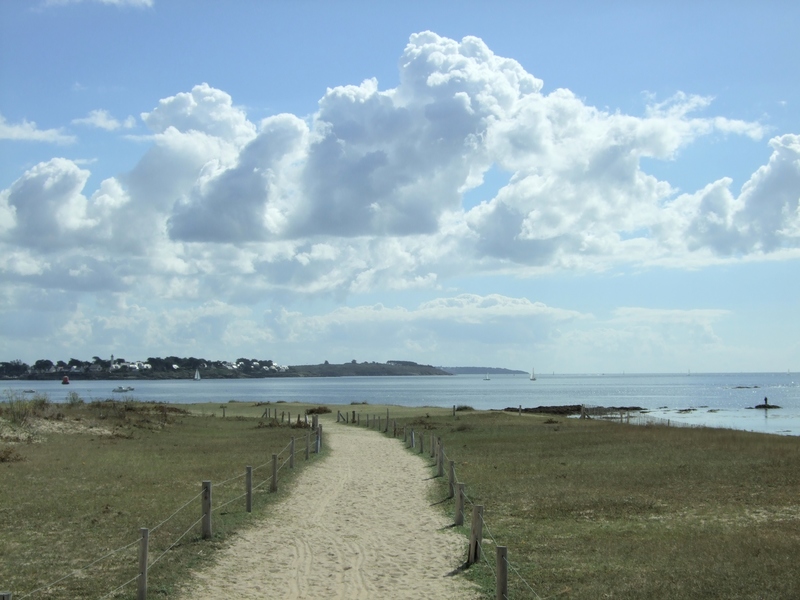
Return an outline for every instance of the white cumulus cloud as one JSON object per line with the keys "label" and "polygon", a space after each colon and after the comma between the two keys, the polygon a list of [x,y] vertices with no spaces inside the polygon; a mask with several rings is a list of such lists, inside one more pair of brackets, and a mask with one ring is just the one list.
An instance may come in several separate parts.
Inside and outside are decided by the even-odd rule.
{"label": "white cumulus cloud", "polygon": [[106,130],[107,131],[114,131],[121,128],[126,129],[133,128],[136,124],[135,117],[129,116],[122,121],[115,119],[108,111],[101,109],[91,110],[87,117],[72,120],[72,124],[83,125]]}
{"label": "white cumulus cloud", "polygon": [[4,139],[18,141],[32,141],[62,144],[71,144],[77,140],[74,136],[63,133],[62,129],[39,129],[35,122],[24,120],[20,123],[16,124],[10,124],[0,113],[0,139]]}

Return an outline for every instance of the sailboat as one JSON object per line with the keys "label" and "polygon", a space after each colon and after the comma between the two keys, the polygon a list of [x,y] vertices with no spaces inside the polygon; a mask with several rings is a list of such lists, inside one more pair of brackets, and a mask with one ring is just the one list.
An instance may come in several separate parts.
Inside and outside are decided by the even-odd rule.
{"label": "sailboat", "polygon": [[530,378],[531,381],[536,381],[535,373],[533,367],[531,373]]}
{"label": "sailboat", "polygon": [[194,376],[194,380],[197,381],[198,381],[202,378],[200,378],[199,369],[196,369]]}
{"label": "sailboat", "polygon": [[485,382],[486,381],[490,380],[488,373],[489,372],[487,372],[484,378]]}

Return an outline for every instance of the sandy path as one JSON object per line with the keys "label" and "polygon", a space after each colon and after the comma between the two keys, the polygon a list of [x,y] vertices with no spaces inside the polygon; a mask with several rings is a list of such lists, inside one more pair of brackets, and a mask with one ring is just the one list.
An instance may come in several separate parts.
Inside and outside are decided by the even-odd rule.
{"label": "sandy path", "polygon": [[423,598],[471,600],[480,597],[464,578],[448,576],[462,561],[467,540],[445,527],[450,523],[427,499],[431,473],[424,460],[404,450],[401,444],[367,429],[325,422],[325,442],[331,453],[325,460],[312,463],[300,475],[290,496],[276,505],[272,515],[236,537],[230,546],[220,552],[214,566],[195,574],[194,581],[181,598],[292,599],[416,599]]}

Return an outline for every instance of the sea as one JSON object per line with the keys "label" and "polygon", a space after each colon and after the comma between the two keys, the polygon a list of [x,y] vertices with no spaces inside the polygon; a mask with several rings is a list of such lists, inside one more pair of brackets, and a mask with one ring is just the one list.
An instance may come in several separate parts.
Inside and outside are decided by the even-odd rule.
{"label": "sea", "polygon": [[[53,402],[64,402],[69,392],[77,392],[85,401],[130,398],[141,401],[174,403],[291,401],[337,405],[356,403],[446,407],[463,404],[482,411],[509,408],[584,404],[588,406],[623,407],[637,406],[645,409],[645,418],[674,425],[717,427],[791,436],[800,436],[800,373],[590,374],[537,374],[534,382],[525,374],[475,375],[415,377],[371,377],[174,380],[75,381],[63,386],[60,381],[0,381],[0,402],[7,397],[7,390],[18,394],[30,389],[47,396]],[[752,408],[765,400],[780,407],[769,410]],[[135,390],[122,394],[111,391],[119,385],[131,385]]]}

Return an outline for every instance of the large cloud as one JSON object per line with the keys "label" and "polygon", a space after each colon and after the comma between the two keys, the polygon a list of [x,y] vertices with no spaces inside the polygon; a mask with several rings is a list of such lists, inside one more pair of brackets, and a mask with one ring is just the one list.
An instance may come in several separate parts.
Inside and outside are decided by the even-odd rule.
{"label": "large cloud", "polygon": [[[703,114],[710,110],[710,99],[678,93],[637,116],[599,110],[563,88],[544,94],[543,83],[513,60],[495,55],[480,39],[469,37],[458,42],[428,32],[412,35],[399,60],[400,84],[382,91],[375,80],[328,89],[316,113],[306,119],[283,113],[254,124],[228,94],[205,84],[164,99],[140,117],[151,132],[147,152],[133,168],[87,191],[90,173],[72,161],[56,158],[32,167],[0,195],[0,241],[4,255],[0,267],[7,276],[58,289],[134,290],[144,298],[156,294],[178,300],[214,297],[249,304],[265,298],[442,287],[450,279],[483,271],[527,275],[543,269],[603,269],[615,264],[699,265],[720,261],[797,255],[800,244],[800,143],[797,135],[785,133],[770,140],[773,154],[736,195],[728,178],[713,182],[701,190],[682,194],[641,167],[642,158],[671,160],[701,135],[741,135],[756,141],[765,133],[759,124]],[[481,184],[490,169],[506,177],[481,205],[464,207],[464,194]]]}

